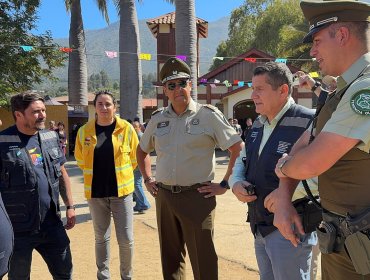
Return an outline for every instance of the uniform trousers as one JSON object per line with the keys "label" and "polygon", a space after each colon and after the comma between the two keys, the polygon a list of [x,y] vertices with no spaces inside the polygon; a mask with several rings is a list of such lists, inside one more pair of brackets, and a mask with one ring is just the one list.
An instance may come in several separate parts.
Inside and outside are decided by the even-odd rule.
{"label": "uniform trousers", "polygon": [[177,279],[175,280],[185,279],[185,255],[186,257],[185,244],[187,249],[192,267],[195,280],[214,280],[218,279],[218,260],[213,241],[214,219],[216,203],[215,197],[208,198],[204,198],[204,194],[199,193],[196,189],[184,191],[180,193],[172,193],[171,191],[160,188],[156,198],[156,210],[161,252],[162,269],[164,280]]}
{"label": "uniform trousers", "polygon": [[370,280],[370,275],[364,275],[366,276],[361,275],[356,272],[352,263],[347,253],[343,250],[339,253],[326,254],[322,253],[321,256],[321,260],[322,280]]}
{"label": "uniform trousers", "polygon": [[9,280],[29,280],[30,278],[32,255],[34,249],[39,252],[42,257],[45,261],[54,280],[68,280],[72,279],[72,258],[69,244],[70,242],[62,223],[59,224],[39,233],[30,235],[22,234],[24,235],[15,234],[13,255],[12,255],[8,277]]}
{"label": "uniform trousers", "polygon": [[134,243],[133,234],[133,207],[132,194],[121,197],[93,198],[88,200],[89,207],[93,222],[95,237],[95,246],[96,264],[98,269],[97,274],[97,280],[110,279],[109,265],[110,257],[111,218],[112,215],[115,225],[116,235],[119,247],[120,269],[121,279],[132,279],[132,270],[133,248]]}
{"label": "uniform trousers", "polygon": [[264,237],[257,231],[255,242],[255,251],[258,265],[260,272],[260,280],[296,280],[300,279],[305,280],[310,280],[311,271],[312,247],[317,244],[317,239],[316,232],[309,233],[302,237],[300,242],[297,248],[292,245],[290,241],[284,238],[278,230],[276,230]]}

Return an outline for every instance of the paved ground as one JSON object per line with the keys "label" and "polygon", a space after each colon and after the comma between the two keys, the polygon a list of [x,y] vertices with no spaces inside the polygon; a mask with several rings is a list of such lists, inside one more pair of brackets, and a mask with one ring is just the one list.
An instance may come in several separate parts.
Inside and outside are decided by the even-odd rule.
{"label": "paved ground", "polygon": [[[215,228],[215,244],[219,259],[219,279],[260,279],[254,253],[253,237],[246,222],[246,206],[238,201],[229,190],[226,194],[217,197],[217,202]],[[96,279],[96,273],[94,251],[94,237],[91,219],[83,192],[83,181],[81,173],[73,158],[65,164],[72,181],[74,201],[76,205],[77,219],[78,224],[68,232],[71,242],[74,267],[74,279]],[[135,240],[134,271],[133,279],[162,279],[159,251],[159,246],[155,213],[154,199],[146,192],[152,207],[144,215],[134,215],[134,236]],[[34,253],[31,279],[51,279],[46,266],[38,254]],[[111,257],[111,269],[112,279],[119,279],[119,271],[118,248],[113,229],[112,228]],[[225,152],[217,152],[216,176],[215,181],[221,181],[226,169],[228,159]],[[187,260],[187,279],[193,279],[189,260]],[[152,157],[154,170],[156,157]]]}

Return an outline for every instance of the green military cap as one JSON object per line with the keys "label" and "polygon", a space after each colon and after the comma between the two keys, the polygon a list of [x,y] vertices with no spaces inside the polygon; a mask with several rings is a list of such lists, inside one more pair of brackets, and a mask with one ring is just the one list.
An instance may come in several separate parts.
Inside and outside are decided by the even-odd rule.
{"label": "green military cap", "polygon": [[183,60],[176,58],[171,58],[166,61],[161,70],[159,75],[159,79],[164,83],[170,80],[172,80],[182,78],[190,78],[190,75],[191,71],[189,67]]}
{"label": "green military cap", "polygon": [[360,1],[356,0],[304,0],[300,2],[301,8],[305,17],[309,22],[310,26],[308,34],[304,37],[303,42],[306,43],[312,42],[312,35],[325,28],[331,24],[337,22],[361,22],[370,21],[370,4],[364,0]]}

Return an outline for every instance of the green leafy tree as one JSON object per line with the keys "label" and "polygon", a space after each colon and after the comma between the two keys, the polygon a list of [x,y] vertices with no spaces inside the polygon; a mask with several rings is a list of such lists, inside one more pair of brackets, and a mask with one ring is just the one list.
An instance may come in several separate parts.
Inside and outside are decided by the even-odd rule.
{"label": "green leafy tree", "polygon": [[214,60],[213,64],[209,69],[212,70],[223,64],[232,58],[237,56],[251,48],[256,35],[256,29],[259,18],[262,16],[266,8],[273,0],[248,0],[241,6],[233,11],[230,17],[228,39],[220,43],[217,49],[216,56],[225,58],[222,60]]}
{"label": "green leafy tree", "polygon": [[[253,0],[247,2],[237,9],[233,11],[230,21],[229,28],[229,38],[218,46],[216,56],[229,57],[222,61],[216,60],[211,67],[212,70],[232,57],[237,56],[253,47],[264,51],[272,55],[279,57],[299,59],[305,59],[309,58],[309,45],[302,43],[302,39],[308,31],[308,24],[305,20],[299,5],[299,1],[293,0]],[[304,66],[308,69],[312,69],[312,63],[302,60],[297,60],[292,63],[296,66]]]}
{"label": "green leafy tree", "polygon": [[[41,83],[43,78],[54,79],[52,72],[55,68],[62,66],[65,59],[64,55],[52,41],[51,33],[47,32],[41,35],[32,35],[31,30],[35,29],[37,20],[36,11],[40,4],[39,0],[27,1],[17,1],[0,1],[0,93],[0,104],[5,105],[8,101],[8,95],[19,92],[31,89],[33,84],[37,83]],[[19,46],[35,46],[31,51],[25,51]]]}

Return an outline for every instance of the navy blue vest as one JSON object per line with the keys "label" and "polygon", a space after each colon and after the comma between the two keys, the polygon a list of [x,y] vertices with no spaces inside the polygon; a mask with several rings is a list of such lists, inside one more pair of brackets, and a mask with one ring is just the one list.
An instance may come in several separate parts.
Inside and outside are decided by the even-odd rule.
{"label": "navy blue vest", "polygon": [[0,194],[0,279],[8,271],[9,267],[9,262],[13,247],[14,240],[12,227],[11,222],[5,210],[5,208],[2,200],[1,193]]}
{"label": "navy blue vest", "polygon": [[289,153],[294,144],[308,127],[313,119],[314,114],[314,110],[306,108],[297,104],[293,104],[281,118],[269,138],[259,156],[258,153],[263,134],[263,124],[260,116],[254,123],[248,139],[246,149],[246,180],[256,186],[256,190],[257,200],[248,204],[248,221],[250,222],[252,233],[256,233],[257,227],[263,237],[277,229],[273,225],[273,214],[268,211],[264,206],[264,199],[268,194],[278,187],[279,180],[274,171],[277,162],[281,157],[283,153]]}
{"label": "navy blue vest", "polygon": [[[40,230],[40,215],[39,198],[36,175],[28,152],[18,135],[18,131],[16,126],[12,126],[0,133],[0,190],[2,194],[4,204],[10,218],[15,233],[24,232],[33,232]],[[52,201],[55,205],[56,212],[60,212],[59,201],[59,178],[61,175],[61,167],[59,161],[63,155],[60,151],[57,134],[53,131],[44,130],[39,132],[40,145],[43,157],[45,161],[45,172],[48,180]]]}

